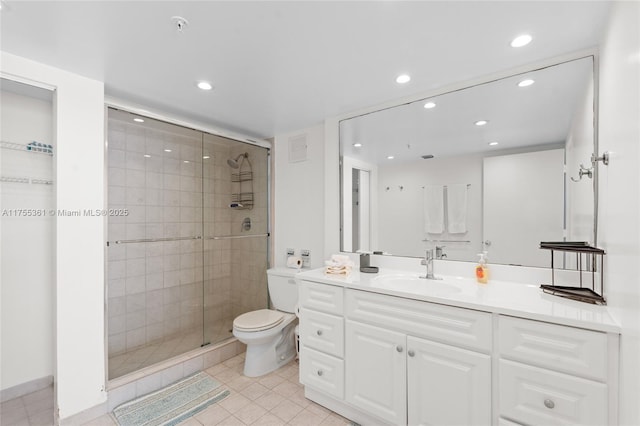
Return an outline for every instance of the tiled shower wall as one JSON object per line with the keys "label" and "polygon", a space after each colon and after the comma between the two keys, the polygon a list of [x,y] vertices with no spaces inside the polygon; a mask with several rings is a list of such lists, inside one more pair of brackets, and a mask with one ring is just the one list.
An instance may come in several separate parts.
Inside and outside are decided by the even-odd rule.
{"label": "tiled shower wall", "polygon": [[[231,278],[234,285],[232,289],[233,313],[234,317],[246,312],[266,307],[268,295],[267,290],[267,250],[268,240],[264,238],[246,238],[232,240],[231,249]],[[255,147],[249,147],[244,150],[248,153],[253,167],[254,183],[253,187],[254,195],[254,206],[252,210],[231,210],[231,219],[232,227],[239,227],[231,230],[233,233],[246,234],[265,234],[268,230],[268,221],[267,166],[269,162],[266,150]],[[247,217],[251,220],[252,226],[250,232],[240,231],[242,222]],[[232,191],[238,190],[237,183],[232,183]],[[236,148],[232,153],[236,155],[241,152]]]}
{"label": "tiled shower wall", "polygon": [[[249,145],[237,143],[230,144],[228,140],[210,135],[205,135],[204,144],[204,156],[210,156],[213,161],[204,163],[204,220],[206,237],[242,236],[260,234],[266,234],[268,230],[267,205],[267,150]],[[205,240],[205,340],[214,341],[224,336],[228,337],[232,335],[231,331],[233,319],[242,313],[267,307],[267,284],[266,279],[268,238],[263,237],[211,240]],[[235,210],[229,207],[232,193],[251,189],[250,182],[242,182],[242,189],[239,182],[232,182],[231,177],[233,173],[237,173],[241,170],[228,167],[227,159],[236,157],[246,152],[252,165],[253,177],[254,209]],[[248,217],[252,224],[250,230],[244,230],[241,223]],[[242,164],[242,171],[249,171],[248,162]]]}
{"label": "tiled shower wall", "polygon": [[[110,111],[108,131],[108,205],[111,210],[128,209],[128,216],[109,216],[108,229],[108,337],[110,357],[128,353],[147,345],[154,347],[179,335],[199,333],[202,337],[193,349],[206,342],[214,343],[230,337],[233,319],[241,313],[267,307],[267,289],[266,276],[268,239],[264,237],[232,239],[212,239],[220,237],[266,234],[268,229],[267,206],[267,149],[150,120],[143,125],[134,123],[131,116],[120,117]],[[239,190],[238,183],[231,180],[231,175],[239,171],[227,166],[227,159],[248,152],[253,169],[254,209],[234,210],[230,208],[231,194]],[[203,236],[194,240],[116,244],[122,240],[186,237]],[[242,221],[248,217],[252,224],[251,231],[242,230]],[[249,187],[243,182],[243,192]],[[241,170],[249,170],[246,163]]]}

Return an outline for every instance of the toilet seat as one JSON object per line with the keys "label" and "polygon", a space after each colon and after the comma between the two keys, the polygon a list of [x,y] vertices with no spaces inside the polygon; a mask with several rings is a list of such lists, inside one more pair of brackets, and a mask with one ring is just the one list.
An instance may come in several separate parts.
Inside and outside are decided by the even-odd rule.
{"label": "toilet seat", "polygon": [[266,330],[274,327],[281,323],[284,319],[284,314],[278,311],[267,309],[262,309],[260,310],[252,311],[241,315],[236,318],[233,323],[234,328],[240,331],[255,332]]}

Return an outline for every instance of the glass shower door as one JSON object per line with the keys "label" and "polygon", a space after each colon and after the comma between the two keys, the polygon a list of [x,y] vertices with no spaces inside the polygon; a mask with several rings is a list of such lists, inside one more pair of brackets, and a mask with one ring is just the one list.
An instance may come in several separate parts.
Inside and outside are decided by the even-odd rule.
{"label": "glass shower door", "polygon": [[234,318],[243,313],[268,307],[268,299],[266,275],[269,242],[268,235],[268,149],[205,133],[203,143],[203,212],[204,234],[204,343],[217,343],[232,336],[232,326]]}
{"label": "glass shower door", "polygon": [[108,226],[107,295],[109,380],[200,347],[203,342],[203,305],[202,174],[202,133],[145,117],[142,123],[140,116],[109,108],[108,118],[108,206],[111,211],[124,213],[109,216]]}

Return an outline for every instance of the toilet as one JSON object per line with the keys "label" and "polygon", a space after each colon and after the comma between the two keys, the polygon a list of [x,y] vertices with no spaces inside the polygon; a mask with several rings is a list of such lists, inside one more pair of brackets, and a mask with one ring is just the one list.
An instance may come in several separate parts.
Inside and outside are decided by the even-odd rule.
{"label": "toilet", "polygon": [[295,330],[297,317],[295,313],[298,299],[298,289],[294,277],[298,270],[287,268],[274,268],[267,271],[268,288],[273,309],[262,309],[246,313],[239,316],[233,321],[233,335],[241,342],[247,345],[244,369],[244,375],[250,377],[258,377],[273,371],[286,364],[296,356]]}

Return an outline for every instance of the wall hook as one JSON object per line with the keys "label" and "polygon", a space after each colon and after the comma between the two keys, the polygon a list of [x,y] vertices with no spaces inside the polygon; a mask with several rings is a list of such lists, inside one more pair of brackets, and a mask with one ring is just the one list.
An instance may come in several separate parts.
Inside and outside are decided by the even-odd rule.
{"label": "wall hook", "polygon": [[604,165],[608,165],[610,156],[608,151],[604,151],[602,155],[602,156],[597,157],[595,153],[591,155],[591,162],[594,166],[596,162],[601,161],[602,161]]}
{"label": "wall hook", "polygon": [[582,164],[580,164],[579,174],[579,178],[578,179],[571,177],[571,180],[575,182],[579,182],[585,175],[589,178],[592,178],[593,174],[592,169],[593,171],[593,167],[589,168],[587,168]]}

